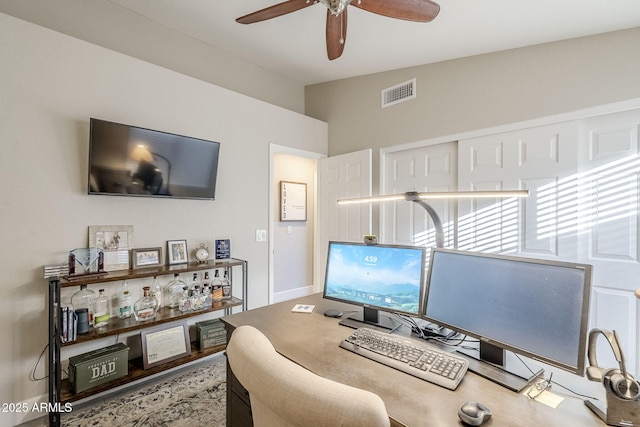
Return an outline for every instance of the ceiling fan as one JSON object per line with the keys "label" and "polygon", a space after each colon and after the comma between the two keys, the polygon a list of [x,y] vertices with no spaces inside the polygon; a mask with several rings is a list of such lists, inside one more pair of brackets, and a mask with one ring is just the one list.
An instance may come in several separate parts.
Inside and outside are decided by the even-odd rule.
{"label": "ceiling fan", "polygon": [[249,24],[266,20],[297,11],[320,2],[327,7],[326,37],[327,54],[330,61],[342,55],[346,41],[347,21],[347,6],[351,5],[370,12],[393,18],[419,22],[430,22],[439,14],[440,6],[431,0],[290,0],[259,10],[236,19],[237,23]]}

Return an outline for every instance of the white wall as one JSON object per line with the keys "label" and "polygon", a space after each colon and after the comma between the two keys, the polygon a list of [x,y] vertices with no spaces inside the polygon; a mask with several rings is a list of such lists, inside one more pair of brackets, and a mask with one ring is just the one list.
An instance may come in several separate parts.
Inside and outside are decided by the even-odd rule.
{"label": "white wall", "polygon": [[[3,380],[0,402],[31,402],[46,399],[46,381],[31,381],[30,373],[47,342],[47,286],[43,276],[43,265],[63,262],[69,249],[88,246],[88,225],[134,225],[136,247],[163,246],[168,239],[187,239],[190,248],[219,237],[231,238],[233,256],[249,260],[249,308],[265,305],[268,300],[268,248],[265,242],[255,242],[255,230],[269,228],[269,142],[319,153],[327,153],[327,124],[106,49],[0,14],[0,174],[0,228],[3,244],[0,248],[0,376]],[[89,116],[218,141],[222,144],[216,201],[166,200],[86,195]],[[0,425],[13,425],[26,419],[24,414],[1,413]],[[46,356],[35,371],[36,378],[46,375]]]}
{"label": "white wall", "polygon": [[[287,154],[275,154],[274,159],[274,192],[276,196],[274,202],[273,251],[273,284],[274,302],[279,302],[311,293],[313,282],[313,253],[315,221],[315,214],[316,160]],[[280,221],[280,181],[296,182],[306,184],[307,190],[307,221]]]}

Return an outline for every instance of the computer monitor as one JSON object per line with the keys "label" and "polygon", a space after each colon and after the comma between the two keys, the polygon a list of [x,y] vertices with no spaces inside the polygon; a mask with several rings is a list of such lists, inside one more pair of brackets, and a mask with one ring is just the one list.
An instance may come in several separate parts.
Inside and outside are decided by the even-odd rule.
{"label": "computer monitor", "polygon": [[[522,369],[522,363],[516,359],[511,366],[506,362],[505,349],[568,371],[580,376],[584,375],[586,344],[588,329],[592,266],[584,264],[435,248],[431,252],[423,319],[478,339],[481,347],[472,355],[482,361],[494,364],[472,363],[469,369],[518,392],[532,379],[531,372]],[[497,364],[502,369],[493,369]],[[518,369],[526,373],[517,373]]]}
{"label": "computer monitor", "polygon": [[389,316],[383,316],[379,311],[399,313],[417,317],[420,313],[424,288],[426,249],[422,247],[378,244],[369,245],[358,243],[336,242],[329,242],[324,288],[324,298],[344,302],[363,307],[363,312],[357,312],[342,320],[340,324],[355,328],[371,324],[391,329],[395,329],[400,324]]}

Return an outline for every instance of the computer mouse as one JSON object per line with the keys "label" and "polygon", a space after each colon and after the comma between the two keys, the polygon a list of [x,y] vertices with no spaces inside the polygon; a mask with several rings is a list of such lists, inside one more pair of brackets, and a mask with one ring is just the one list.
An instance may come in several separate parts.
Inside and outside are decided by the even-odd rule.
{"label": "computer mouse", "polygon": [[458,411],[458,415],[462,422],[468,425],[473,426],[479,426],[489,420],[492,416],[492,412],[485,406],[481,403],[477,402],[467,402],[462,405]]}

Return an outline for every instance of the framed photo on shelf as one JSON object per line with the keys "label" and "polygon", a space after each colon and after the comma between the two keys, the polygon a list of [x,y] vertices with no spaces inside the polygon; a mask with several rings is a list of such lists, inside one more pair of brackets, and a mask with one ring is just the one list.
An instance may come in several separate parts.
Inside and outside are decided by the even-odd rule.
{"label": "framed photo on shelf", "polygon": [[125,270],[129,269],[130,265],[129,254],[134,245],[134,239],[133,226],[121,225],[115,226],[89,226],[89,247],[96,247],[102,249],[104,256],[104,267],[105,271]]}
{"label": "framed photo on shelf", "polygon": [[141,337],[143,364],[144,370],[176,359],[191,355],[191,348],[188,327],[188,323],[185,321],[178,324],[168,325],[162,325],[142,330]]}
{"label": "framed photo on shelf", "polygon": [[280,221],[307,221],[307,184],[303,183],[290,182],[286,181],[280,181],[280,197],[281,201],[280,208]]}
{"label": "framed photo on shelf", "polygon": [[156,248],[151,248],[131,249],[131,269],[135,269],[146,268],[150,267],[161,266],[163,261],[162,254],[162,247],[154,247]]}
{"label": "framed photo on shelf", "polygon": [[188,263],[188,257],[187,244],[186,240],[171,240],[167,242],[167,248],[168,264],[170,265],[183,264]]}

